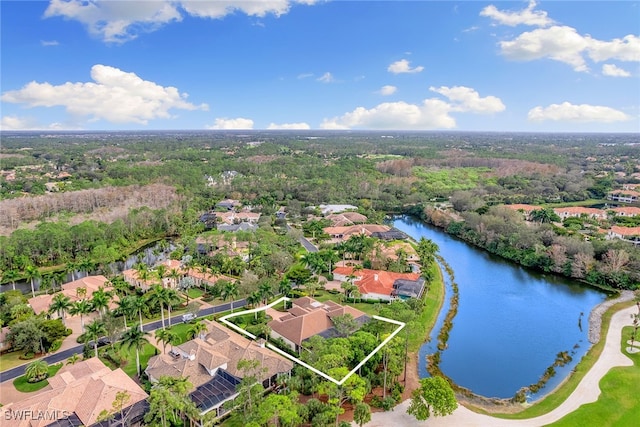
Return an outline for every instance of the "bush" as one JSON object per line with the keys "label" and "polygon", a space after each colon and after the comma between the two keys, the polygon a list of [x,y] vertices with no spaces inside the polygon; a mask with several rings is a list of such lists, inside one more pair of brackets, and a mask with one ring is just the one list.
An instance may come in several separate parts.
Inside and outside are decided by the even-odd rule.
{"label": "bush", "polygon": [[25,354],[20,356],[19,357],[20,360],[30,360],[34,358],[35,357],[35,353],[31,352],[29,352]]}
{"label": "bush", "polygon": [[54,352],[60,349],[61,346],[63,341],[60,339],[56,340],[50,345],[49,352]]}

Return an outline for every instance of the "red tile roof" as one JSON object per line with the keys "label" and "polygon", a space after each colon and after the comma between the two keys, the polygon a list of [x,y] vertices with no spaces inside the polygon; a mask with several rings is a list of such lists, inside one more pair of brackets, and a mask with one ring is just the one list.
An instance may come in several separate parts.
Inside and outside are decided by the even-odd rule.
{"label": "red tile roof", "polygon": [[376,294],[391,295],[394,282],[399,279],[416,281],[421,277],[418,273],[398,273],[379,270],[368,270],[370,269],[355,270],[351,267],[338,267],[334,270],[334,274],[338,274],[348,276],[352,274],[358,278],[354,281],[354,285],[358,286],[360,292],[362,295],[375,293]]}

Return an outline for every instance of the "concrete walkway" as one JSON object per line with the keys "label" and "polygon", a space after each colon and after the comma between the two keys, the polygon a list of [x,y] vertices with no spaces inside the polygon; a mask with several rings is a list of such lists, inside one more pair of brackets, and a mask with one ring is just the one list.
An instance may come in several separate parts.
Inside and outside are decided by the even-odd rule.
{"label": "concrete walkway", "polygon": [[424,422],[418,421],[406,412],[409,405],[409,400],[404,401],[392,411],[372,414],[372,421],[366,424],[367,427],[418,427],[423,426],[438,427],[538,427],[552,423],[577,409],[584,404],[596,401],[601,393],[599,383],[603,376],[612,368],[618,366],[630,366],[634,364],[628,357],[621,353],[620,347],[622,327],[632,325],[631,315],[638,312],[637,306],[632,306],[613,315],[607,335],[603,351],[599,359],[585,376],[571,395],[559,407],[544,415],[534,418],[523,420],[506,420],[476,413],[460,405],[451,415],[444,417],[433,417]]}

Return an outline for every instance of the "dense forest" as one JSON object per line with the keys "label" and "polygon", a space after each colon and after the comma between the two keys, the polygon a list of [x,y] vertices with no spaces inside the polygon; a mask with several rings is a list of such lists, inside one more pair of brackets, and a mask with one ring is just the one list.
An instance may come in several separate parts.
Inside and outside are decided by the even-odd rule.
{"label": "dense forest", "polygon": [[[532,223],[516,213],[503,210],[501,204],[527,203],[549,207],[576,204],[583,206],[605,205],[607,193],[626,184],[640,183],[639,136],[632,134],[556,134],[307,132],[276,132],[58,133],[44,134],[3,132],[0,156],[0,271],[13,271],[2,279],[23,275],[28,266],[47,267],[90,260],[95,264],[107,264],[144,240],[171,237],[192,239],[203,230],[198,218],[223,198],[236,199],[267,216],[284,206],[290,219],[304,220],[309,207],[325,203],[348,203],[358,206],[361,212],[375,219],[386,213],[413,213],[474,244],[526,266],[565,275],[607,287],[634,288],[639,282],[640,257],[638,248],[626,242],[604,238],[612,222],[589,227],[585,218],[580,224]],[[621,225],[637,225],[629,219]]]}

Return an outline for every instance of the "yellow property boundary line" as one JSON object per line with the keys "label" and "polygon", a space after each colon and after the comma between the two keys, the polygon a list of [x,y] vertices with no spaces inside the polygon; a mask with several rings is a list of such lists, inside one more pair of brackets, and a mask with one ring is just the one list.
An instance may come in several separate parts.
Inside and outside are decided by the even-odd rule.
{"label": "yellow property boundary line", "polygon": [[[268,348],[317,374],[328,380],[333,382],[338,385],[341,385],[379,351],[407,325],[403,322],[375,315],[371,318],[399,326],[369,354],[348,373],[342,379],[338,380],[280,349],[269,343],[265,344]],[[258,340],[256,336],[227,320],[242,315],[255,313],[266,310],[284,301],[290,301],[289,297],[281,297],[281,298],[265,306],[257,308],[245,310],[237,313],[233,313],[223,316],[219,320],[229,327],[249,337],[254,340]]]}

